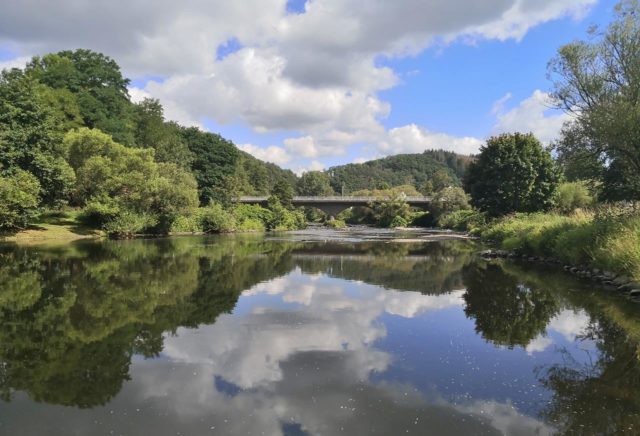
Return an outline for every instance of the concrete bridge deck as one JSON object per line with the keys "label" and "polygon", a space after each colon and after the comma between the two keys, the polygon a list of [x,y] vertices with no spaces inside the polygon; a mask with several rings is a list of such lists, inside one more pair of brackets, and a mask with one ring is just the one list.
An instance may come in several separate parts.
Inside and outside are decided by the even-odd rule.
{"label": "concrete bridge deck", "polygon": [[[328,196],[324,197],[308,196],[295,196],[292,200],[292,204],[297,207],[305,206],[306,207],[314,207],[319,209],[331,216],[335,216],[344,210],[356,206],[367,206],[372,202],[380,199],[380,197],[370,196]],[[416,196],[406,196],[403,198],[411,207],[424,208],[432,201],[432,197]],[[236,199],[237,203],[266,205],[268,201],[268,197],[264,196],[244,196]]]}

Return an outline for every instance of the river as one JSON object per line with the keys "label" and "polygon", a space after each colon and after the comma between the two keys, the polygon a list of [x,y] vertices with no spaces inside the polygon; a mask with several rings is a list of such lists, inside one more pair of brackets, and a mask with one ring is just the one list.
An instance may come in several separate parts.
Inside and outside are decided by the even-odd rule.
{"label": "river", "polygon": [[122,241],[80,241],[63,245],[0,246],[0,435],[351,435],[612,434],[640,432],[640,307],[613,293],[607,293],[554,267],[503,260],[483,260],[478,254],[482,245],[441,232],[352,228],[347,231],[316,229],[291,233],[174,238]]}

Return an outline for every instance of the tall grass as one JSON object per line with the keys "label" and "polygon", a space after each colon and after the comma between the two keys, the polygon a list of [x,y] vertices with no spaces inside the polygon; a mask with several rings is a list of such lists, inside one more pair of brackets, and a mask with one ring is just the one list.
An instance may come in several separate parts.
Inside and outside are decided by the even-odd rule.
{"label": "tall grass", "polygon": [[624,209],[606,206],[592,211],[577,211],[569,215],[563,215],[555,213],[518,214],[495,221],[487,225],[481,233],[482,239],[496,241],[502,248],[522,253],[555,257],[565,262],[576,265],[580,264],[626,274],[632,278],[640,280],[640,213]]}

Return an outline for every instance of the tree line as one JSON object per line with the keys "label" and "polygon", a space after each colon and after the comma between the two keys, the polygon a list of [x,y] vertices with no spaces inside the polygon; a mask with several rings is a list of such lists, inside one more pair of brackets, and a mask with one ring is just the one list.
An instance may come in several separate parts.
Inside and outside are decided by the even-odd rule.
{"label": "tree line", "polygon": [[234,144],[218,135],[165,120],[162,105],[154,98],[132,103],[127,88],[130,81],[123,76],[117,63],[103,54],[83,49],[33,57],[24,69],[3,70],[0,74],[0,230],[23,228],[33,221],[43,209],[58,209],[66,205],[83,209],[83,218],[92,224],[106,228],[138,231],[167,232],[177,217],[188,215],[200,206],[209,206],[212,202],[228,205],[234,196],[244,194],[270,194],[279,185],[295,185],[297,178],[292,172],[258,160],[236,148]]}

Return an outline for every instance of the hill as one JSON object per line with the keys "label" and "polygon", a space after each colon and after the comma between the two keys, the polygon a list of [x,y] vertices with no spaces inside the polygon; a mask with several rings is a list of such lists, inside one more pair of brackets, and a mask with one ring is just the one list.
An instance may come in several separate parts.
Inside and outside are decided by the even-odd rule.
{"label": "hill", "polygon": [[460,186],[462,177],[473,157],[440,150],[428,150],[422,153],[414,154],[401,154],[373,160],[358,164],[350,164],[332,167],[326,171],[330,178],[331,185],[336,192],[348,193],[361,190],[380,189],[403,185],[412,185],[422,192],[429,191],[428,181],[432,186],[439,183],[456,186]]}

